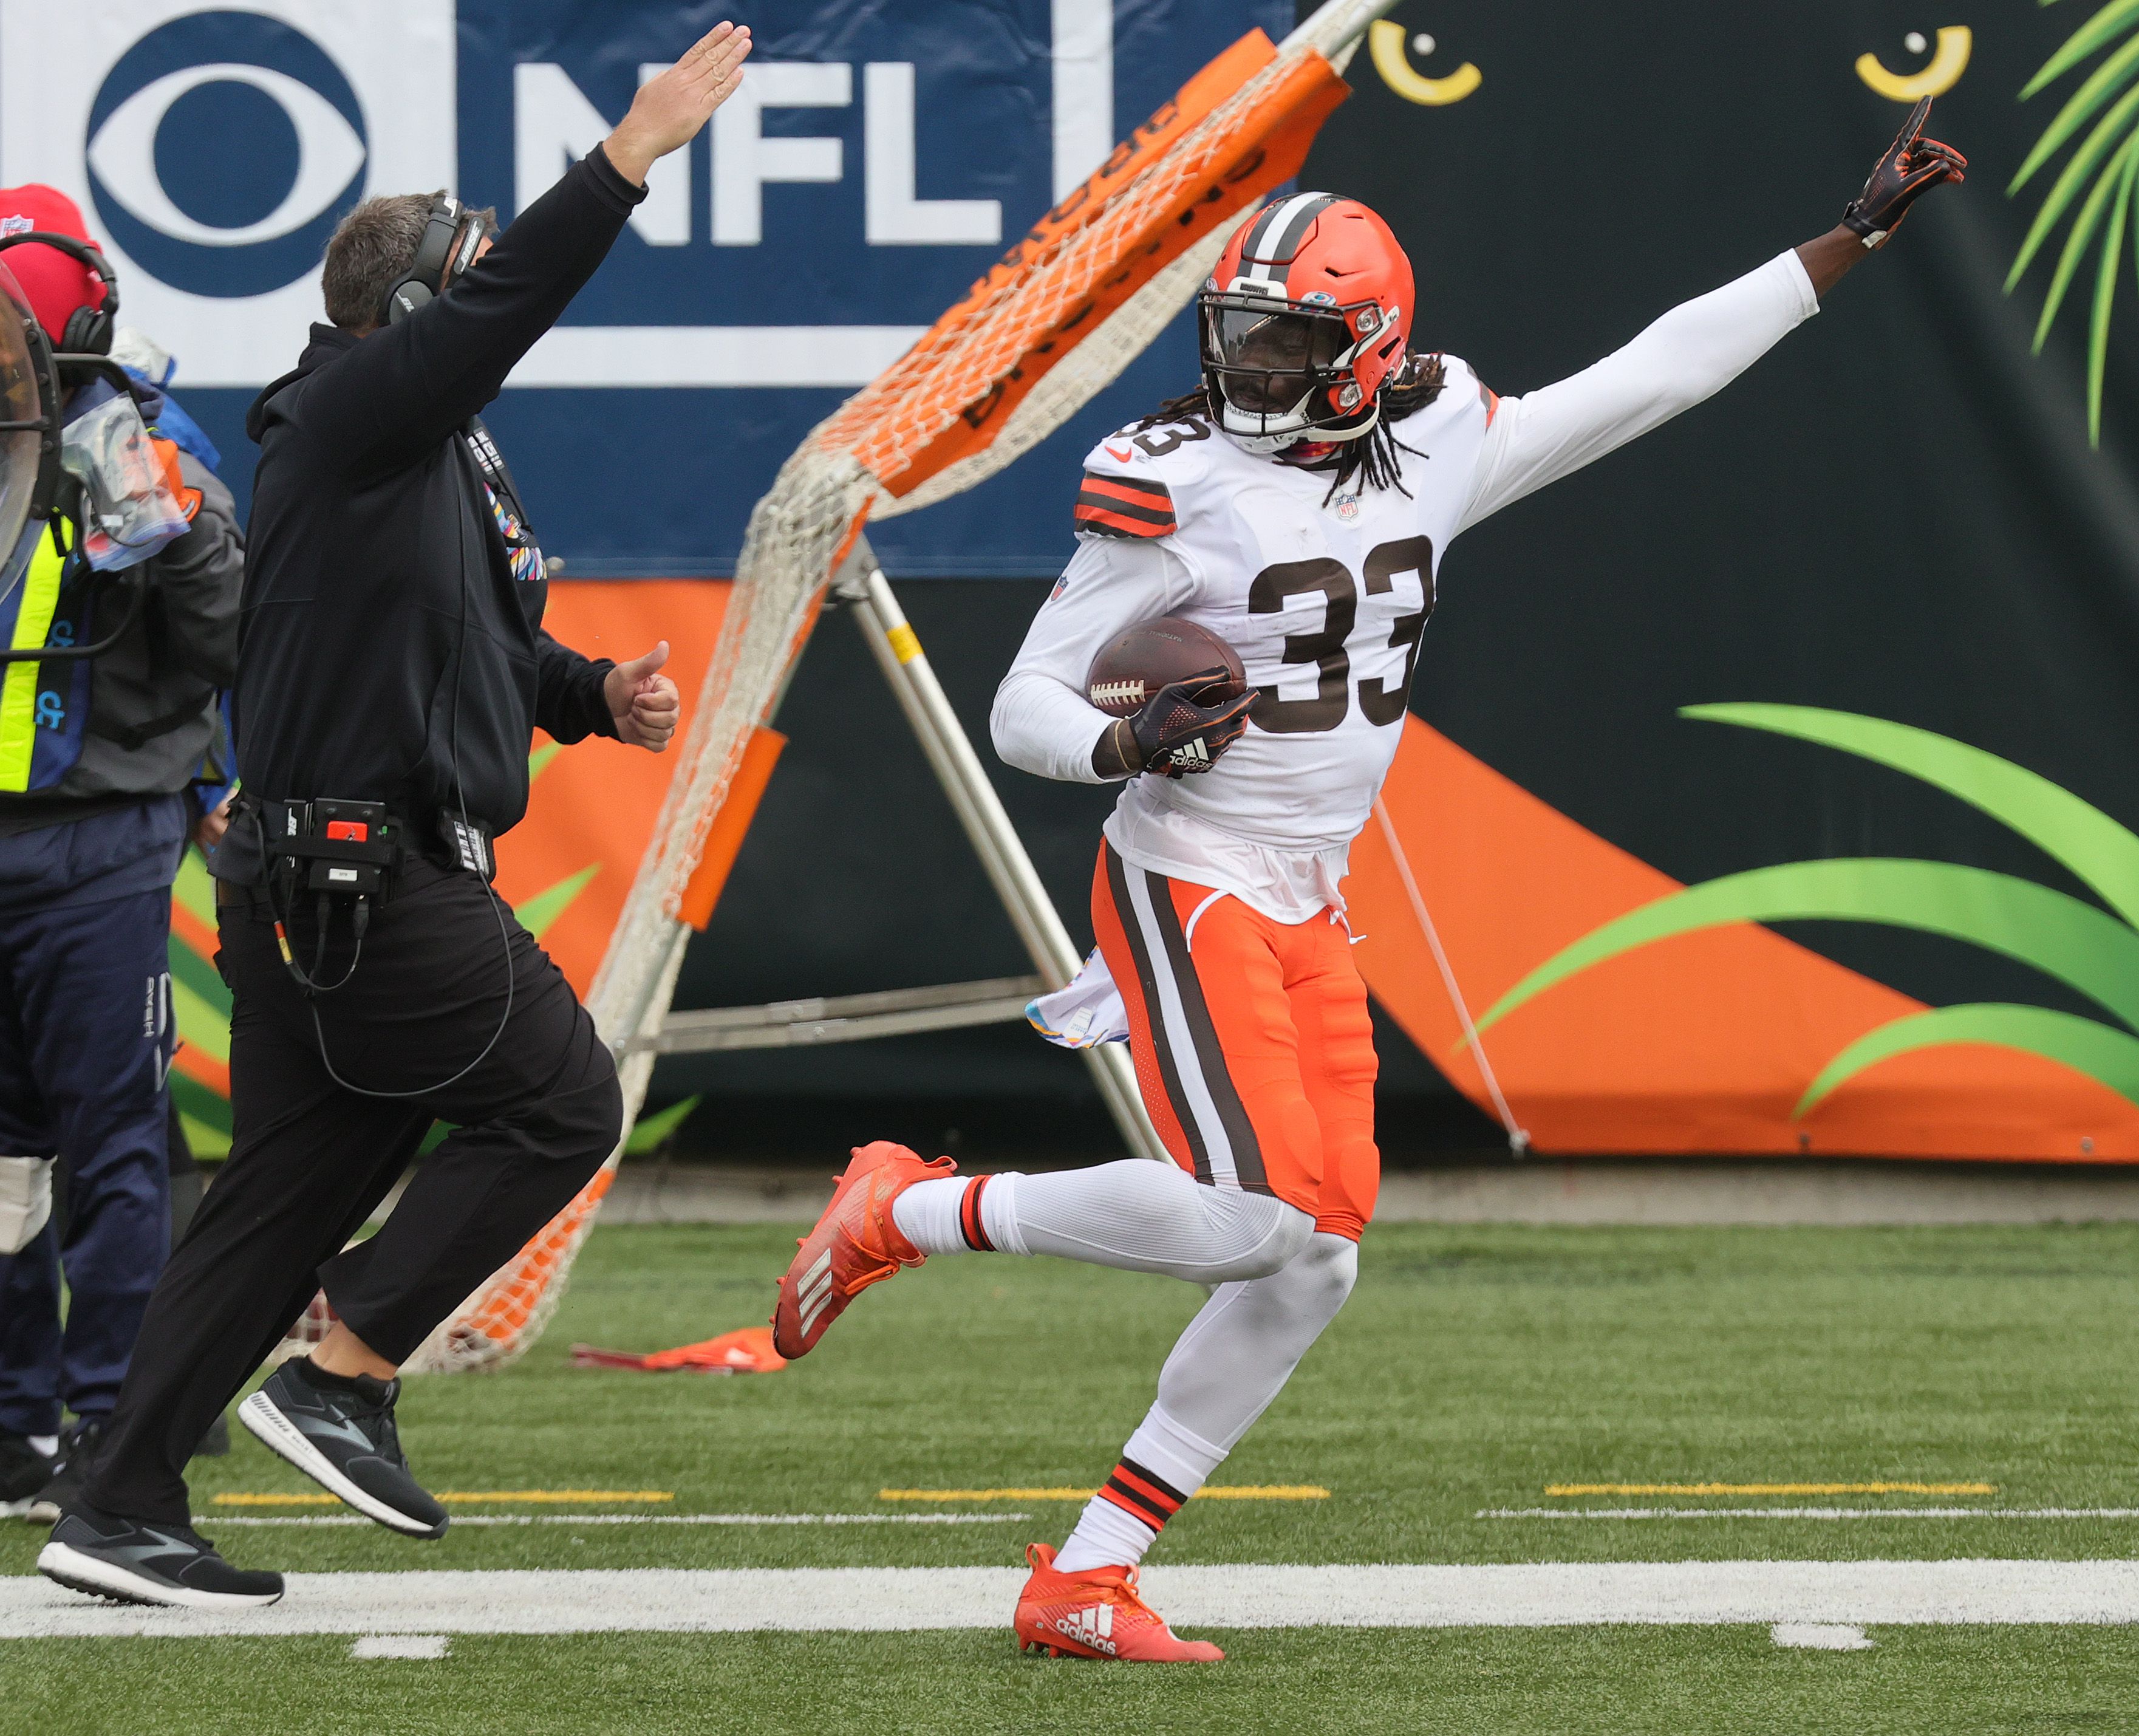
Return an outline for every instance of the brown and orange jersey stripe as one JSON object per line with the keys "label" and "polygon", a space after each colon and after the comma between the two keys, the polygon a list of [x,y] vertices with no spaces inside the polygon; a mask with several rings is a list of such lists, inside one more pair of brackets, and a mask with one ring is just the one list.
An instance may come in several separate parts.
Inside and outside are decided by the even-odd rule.
{"label": "brown and orange jersey stripe", "polygon": [[1163,537],[1178,528],[1170,490],[1161,482],[1133,478],[1086,469],[1073,514],[1076,530],[1114,537]]}

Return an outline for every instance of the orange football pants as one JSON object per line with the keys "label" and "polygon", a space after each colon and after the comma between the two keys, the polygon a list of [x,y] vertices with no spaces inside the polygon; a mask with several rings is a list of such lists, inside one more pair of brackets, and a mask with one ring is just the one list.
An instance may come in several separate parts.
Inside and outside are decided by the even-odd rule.
{"label": "orange football pants", "polygon": [[1202,1182],[1272,1195],[1314,1215],[1318,1230],[1359,1240],[1378,1195],[1379,1162],[1373,1130],[1373,1090],[1378,1070],[1364,985],[1353,962],[1348,929],[1326,914],[1293,925],[1274,921],[1229,894],[1131,866],[1103,841],[1091,900],[1098,943],[1128,1009],[1134,1063],[1144,1104],[1173,1160]]}

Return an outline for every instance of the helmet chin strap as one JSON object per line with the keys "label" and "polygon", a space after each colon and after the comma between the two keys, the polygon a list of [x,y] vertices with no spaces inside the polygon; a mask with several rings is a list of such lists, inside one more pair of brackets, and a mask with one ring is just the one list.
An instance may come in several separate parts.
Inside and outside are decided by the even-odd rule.
{"label": "helmet chin strap", "polygon": [[1369,434],[1380,422],[1380,397],[1378,393],[1354,423],[1340,428],[1312,427],[1284,434],[1251,434],[1225,426],[1225,416],[1220,416],[1221,431],[1246,451],[1288,464],[1312,464],[1332,456],[1343,444]]}

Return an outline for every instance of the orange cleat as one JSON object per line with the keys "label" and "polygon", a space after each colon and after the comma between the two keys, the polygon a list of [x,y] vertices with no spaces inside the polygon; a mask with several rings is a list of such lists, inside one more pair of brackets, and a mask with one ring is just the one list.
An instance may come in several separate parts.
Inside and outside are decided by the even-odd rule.
{"label": "orange cleat", "polygon": [[908,1148],[884,1140],[855,1149],[831,1202],[810,1233],[798,1243],[799,1253],[779,1282],[777,1303],[771,1322],[774,1346],[780,1356],[791,1361],[813,1349],[831,1324],[862,1290],[893,1276],[902,1268],[919,1266],[926,1258],[897,1228],[891,1207],[898,1195],[916,1182],[948,1177],[957,1167],[948,1156],[925,1160]]}
{"label": "orange cleat", "polygon": [[1140,1662],[1222,1662],[1223,1651],[1207,1641],[1181,1640],[1143,1600],[1137,1589],[1138,1570],[1133,1567],[1109,1566],[1076,1573],[1059,1572],[1053,1566],[1055,1552],[1045,1544],[1033,1544],[1026,1551],[1032,1572],[1019,1597],[1014,1627],[1021,1650],[1042,1650],[1049,1656]]}

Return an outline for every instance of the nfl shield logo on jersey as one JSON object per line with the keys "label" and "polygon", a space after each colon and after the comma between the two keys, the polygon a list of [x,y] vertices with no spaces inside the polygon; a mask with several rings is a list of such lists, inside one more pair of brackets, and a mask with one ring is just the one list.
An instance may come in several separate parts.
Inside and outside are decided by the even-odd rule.
{"label": "nfl shield logo on jersey", "polygon": [[1360,498],[1355,493],[1348,491],[1339,493],[1330,504],[1341,521],[1348,523],[1358,520],[1361,509]]}

